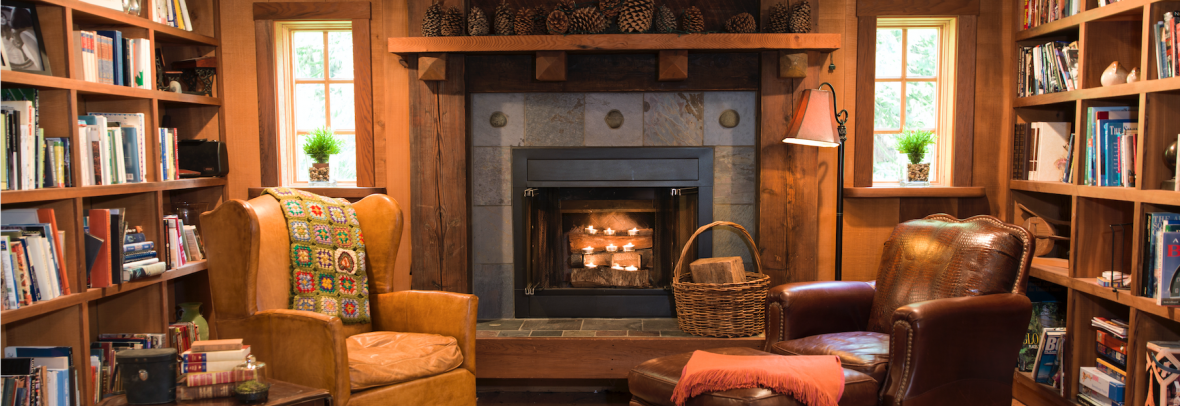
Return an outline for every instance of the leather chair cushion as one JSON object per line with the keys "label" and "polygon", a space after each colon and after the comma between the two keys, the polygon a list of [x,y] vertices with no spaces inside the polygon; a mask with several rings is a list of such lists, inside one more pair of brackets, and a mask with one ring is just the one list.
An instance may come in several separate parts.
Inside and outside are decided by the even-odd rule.
{"label": "leather chair cushion", "polygon": [[[671,399],[672,393],[692,353],[684,353],[650,360],[637,366],[630,371],[628,378],[628,386],[633,396],[632,405],[673,406]],[[761,388],[730,390],[699,395],[689,399],[686,404],[692,406],[732,405],[761,406],[804,406],[792,397]],[[838,404],[842,406],[859,406],[876,405],[879,384],[870,377],[854,370],[844,369],[845,387],[844,394]],[[720,354],[733,355],[768,355],[768,353],[747,347],[708,349],[704,351]]]}
{"label": "leather chair cushion", "polygon": [[441,374],[456,368],[464,361],[456,338],[433,334],[386,332],[382,331],[353,335],[346,340],[350,374],[351,390],[356,391],[368,388],[398,383]]}
{"label": "leather chair cushion", "polygon": [[775,343],[770,350],[774,353],[784,355],[835,355],[840,358],[842,366],[868,375],[878,382],[882,382],[887,372],[889,360],[889,335],[875,332],[846,332],[818,335]]}

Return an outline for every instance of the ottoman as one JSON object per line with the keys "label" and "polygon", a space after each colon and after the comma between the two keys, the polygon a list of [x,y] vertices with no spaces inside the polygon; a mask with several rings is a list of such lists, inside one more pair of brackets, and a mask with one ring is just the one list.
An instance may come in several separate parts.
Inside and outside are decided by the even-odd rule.
{"label": "ottoman", "polygon": [[[629,371],[628,382],[629,389],[633,396],[630,406],[674,406],[671,399],[674,388],[680,377],[682,371],[691,356],[691,352],[648,360]],[[761,406],[765,405],[784,406],[804,406],[790,396],[776,393],[762,388],[751,388],[730,390],[699,395],[688,400],[687,405],[698,406],[715,405],[738,406]],[[845,390],[839,402],[839,406],[867,406],[876,405],[879,386],[869,375],[844,368]],[[704,350],[712,353],[730,355],[773,355],[769,353],[746,347],[735,347]]]}

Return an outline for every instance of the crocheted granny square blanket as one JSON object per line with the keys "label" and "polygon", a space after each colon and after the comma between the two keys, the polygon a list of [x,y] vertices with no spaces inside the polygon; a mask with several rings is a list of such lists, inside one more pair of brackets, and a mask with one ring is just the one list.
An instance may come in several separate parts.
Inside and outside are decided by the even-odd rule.
{"label": "crocheted granny square blanket", "polygon": [[286,218],[290,237],[291,291],[289,309],[311,311],[341,318],[344,324],[368,323],[370,319],[365,247],[358,218],[355,211],[347,200],[322,196],[296,189],[277,187],[263,191],[277,198]]}

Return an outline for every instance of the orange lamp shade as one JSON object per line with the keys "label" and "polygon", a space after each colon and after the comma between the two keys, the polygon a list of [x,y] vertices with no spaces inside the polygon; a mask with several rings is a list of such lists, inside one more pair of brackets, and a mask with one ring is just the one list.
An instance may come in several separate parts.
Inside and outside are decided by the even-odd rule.
{"label": "orange lamp shade", "polygon": [[808,89],[803,91],[802,96],[793,115],[784,143],[788,143],[824,147],[838,147],[840,142],[836,128],[832,106],[832,93],[826,90]]}

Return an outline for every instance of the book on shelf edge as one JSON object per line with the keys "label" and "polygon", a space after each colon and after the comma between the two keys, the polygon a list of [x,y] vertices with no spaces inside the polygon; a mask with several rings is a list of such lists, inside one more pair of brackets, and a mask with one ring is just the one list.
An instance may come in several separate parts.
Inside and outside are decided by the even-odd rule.
{"label": "book on shelf edge", "polygon": [[205,352],[228,351],[239,350],[243,348],[243,339],[202,340],[192,343],[190,350],[193,352]]}

